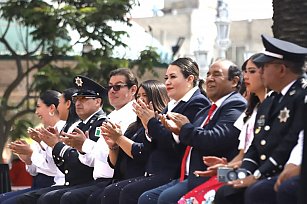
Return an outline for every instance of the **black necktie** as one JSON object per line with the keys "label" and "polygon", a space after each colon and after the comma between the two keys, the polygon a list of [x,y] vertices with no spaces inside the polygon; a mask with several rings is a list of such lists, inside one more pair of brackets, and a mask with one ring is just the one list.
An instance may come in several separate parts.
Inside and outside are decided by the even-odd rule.
{"label": "black necktie", "polygon": [[77,128],[78,128],[84,132],[85,130],[86,124],[85,123],[81,121],[78,125]]}

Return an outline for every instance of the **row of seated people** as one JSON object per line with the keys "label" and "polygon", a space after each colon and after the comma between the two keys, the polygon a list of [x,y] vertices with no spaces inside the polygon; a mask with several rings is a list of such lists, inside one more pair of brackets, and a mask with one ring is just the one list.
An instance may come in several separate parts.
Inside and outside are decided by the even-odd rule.
{"label": "row of seated people", "polygon": [[[262,36],[267,52],[253,56],[242,65],[245,84],[248,92],[252,93],[248,99],[249,104],[238,91],[242,83],[241,69],[228,60],[217,60],[210,66],[205,83],[206,97],[197,85],[199,80],[199,66],[189,58],[179,58],[170,64],[165,75],[165,85],[155,80],[149,80],[139,84],[129,69],[117,69],[110,73],[109,86],[105,88],[88,78],[81,76],[74,77],[76,91],[67,99],[58,93],[56,97],[49,93],[47,99],[41,98],[37,101],[37,113],[46,127],[38,129],[29,129],[29,133],[38,145],[37,150],[32,150],[23,140],[11,143],[10,148],[30,167],[36,168],[33,174],[44,175],[48,178],[54,176],[55,185],[48,187],[42,186],[25,190],[18,194],[7,193],[0,196],[1,203],[128,203],[198,203],[212,200],[216,203],[251,203],[244,194],[245,190],[252,195],[261,196],[248,189],[266,178],[276,176],[283,170],[286,163],[302,129],[301,108],[304,104],[306,82],[301,78],[303,63],[295,61],[307,53],[295,53],[295,49],[285,52],[283,47],[286,42],[273,38]],[[227,185],[217,181],[217,177],[209,177],[215,174],[217,167],[231,160],[234,167],[240,166],[247,171],[248,176],[231,182]],[[102,110],[103,101],[107,96],[114,109],[108,116]],[[81,121],[70,121],[71,109],[74,109],[77,116]],[[61,119],[67,121],[64,126],[55,127]],[[266,98],[267,88],[273,90],[273,94]],[[278,101],[275,92],[284,94]],[[209,180],[215,184],[208,185]],[[284,180],[278,179],[279,184]]]}

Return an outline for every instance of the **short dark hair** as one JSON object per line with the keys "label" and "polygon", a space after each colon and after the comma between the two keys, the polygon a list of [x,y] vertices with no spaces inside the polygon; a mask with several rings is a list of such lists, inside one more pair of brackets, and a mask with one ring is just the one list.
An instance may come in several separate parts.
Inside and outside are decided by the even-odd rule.
{"label": "short dark hair", "polygon": [[191,75],[195,76],[194,77],[193,84],[194,88],[197,84],[199,77],[199,68],[197,63],[190,58],[186,57],[184,58],[179,58],[172,62],[171,65],[175,65],[179,67],[182,73],[185,78],[189,77]]}
{"label": "short dark hair", "polygon": [[235,78],[236,77],[240,78],[239,79],[237,84],[236,89],[239,90],[241,86],[243,78],[242,76],[242,72],[240,68],[237,65],[233,64],[229,66],[228,73],[228,79],[229,81]]}
{"label": "short dark hair", "polygon": [[130,88],[134,85],[138,86],[138,81],[137,79],[131,70],[127,68],[118,68],[120,69],[116,69],[110,72],[109,77],[110,79],[113,76],[120,75],[125,76],[127,85],[128,85],[128,88]]}
{"label": "short dark hair", "polygon": [[305,62],[303,61],[299,61],[295,62],[293,61],[283,60],[283,64],[288,68],[295,74],[302,75],[304,72],[304,68]]}

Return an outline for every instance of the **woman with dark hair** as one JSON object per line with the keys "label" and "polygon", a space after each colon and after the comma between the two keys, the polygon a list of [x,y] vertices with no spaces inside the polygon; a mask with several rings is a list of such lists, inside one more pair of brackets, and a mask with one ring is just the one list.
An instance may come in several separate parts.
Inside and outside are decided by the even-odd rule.
{"label": "woman with dark hair", "polygon": [[66,123],[63,128],[62,131],[67,132],[72,132],[73,129],[77,126],[77,122],[79,122],[79,118],[76,112],[74,103],[73,102],[72,98],[73,94],[77,92],[77,89],[73,88],[68,88],[63,91],[62,94],[59,99],[59,104],[57,108],[58,112],[59,112],[59,116],[61,120],[65,120],[67,122]]}
{"label": "woman with dark hair", "polygon": [[209,203],[214,199],[215,191],[224,184],[217,181],[216,174],[218,167],[226,166],[230,168],[237,168],[241,165],[244,154],[250,146],[254,136],[253,133],[254,126],[257,110],[257,108],[265,98],[267,92],[262,80],[261,77],[260,69],[262,65],[260,64],[256,64],[253,60],[257,58],[260,54],[254,54],[248,59],[243,63],[242,67],[244,84],[245,84],[245,91],[249,93],[247,98],[248,100],[248,106],[244,113],[240,116],[234,124],[241,132],[239,136],[240,142],[238,148],[240,152],[232,161],[228,162],[225,158],[211,157],[203,157],[205,163],[208,167],[206,171],[195,171],[194,174],[201,176],[211,176],[210,180],[206,182],[195,188],[181,198],[177,203],[183,204],[193,202],[197,203],[201,203],[205,201]]}
{"label": "woman with dark hair", "polygon": [[[16,196],[35,189],[51,186],[56,182],[57,184],[61,184],[64,182],[61,175],[53,161],[52,157],[47,145],[40,140],[38,129],[28,128],[28,133],[35,142],[31,146],[23,140],[19,140],[12,142],[9,146],[13,153],[17,155],[21,160],[25,162],[27,171],[33,176],[33,182],[31,188],[25,189],[20,191],[3,194],[0,197],[0,203],[15,203]],[[56,91],[52,90],[47,90],[40,95],[37,101],[36,109],[35,113],[41,121],[44,127],[55,127],[59,131],[61,130],[65,122],[60,120],[59,115],[57,108],[59,101],[60,93]]]}

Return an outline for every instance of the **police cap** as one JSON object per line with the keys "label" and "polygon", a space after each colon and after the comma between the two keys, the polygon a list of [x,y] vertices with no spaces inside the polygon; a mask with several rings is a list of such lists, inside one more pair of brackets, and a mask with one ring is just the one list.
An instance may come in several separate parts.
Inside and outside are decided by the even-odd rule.
{"label": "police cap", "polygon": [[307,53],[307,48],[303,47],[300,46],[293,43],[278,39],[269,36],[261,35],[263,44],[265,48],[265,50],[262,54],[261,56],[257,57],[254,61],[254,62],[259,63],[267,63],[277,59],[295,62],[303,62]]}
{"label": "police cap", "polygon": [[72,96],[84,96],[101,98],[105,97],[107,95],[107,91],[104,87],[92,80],[84,76],[78,76],[74,77],[74,83],[75,87],[79,90]]}

